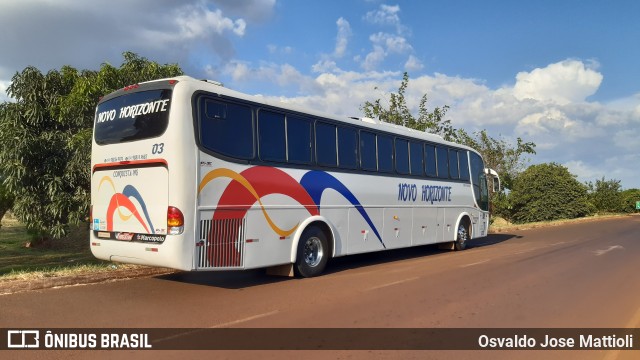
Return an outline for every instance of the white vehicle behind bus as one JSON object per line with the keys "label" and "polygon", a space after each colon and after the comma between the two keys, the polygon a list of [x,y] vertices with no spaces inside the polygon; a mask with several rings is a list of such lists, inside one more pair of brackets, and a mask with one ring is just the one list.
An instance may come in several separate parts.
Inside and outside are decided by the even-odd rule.
{"label": "white vehicle behind bus", "polygon": [[92,151],[92,229],[90,233],[91,250],[97,258],[119,262],[168,267],[183,270],[222,270],[268,268],[277,273],[309,277],[320,274],[331,257],[437,243],[452,249],[463,250],[471,239],[486,236],[489,222],[488,178],[497,178],[497,172],[485,168],[481,156],[472,148],[445,141],[439,136],[367,119],[342,118],[239,93],[213,83],[184,76],[128,86],[102,98],[96,110]]}

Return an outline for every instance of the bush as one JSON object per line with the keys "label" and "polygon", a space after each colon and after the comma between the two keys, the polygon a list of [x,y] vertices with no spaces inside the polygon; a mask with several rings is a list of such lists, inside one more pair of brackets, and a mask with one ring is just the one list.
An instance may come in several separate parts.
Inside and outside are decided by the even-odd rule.
{"label": "bush", "polygon": [[623,212],[624,207],[621,189],[620,180],[607,180],[603,177],[602,179],[596,181],[595,186],[591,183],[587,184],[589,188],[591,201],[598,213],[616,213]]}
{"label": "bush", "polygon": [[640,201],[640,189],[631,189],[623,191],[621,194],[622,202],[622,207],[621,211],[627,213],[635,213],[640,211],[636,209],[636,202]]}
{"label": "bush", "polygon": [[516,223],[557,220],[582,217],[593,213],[595,209],[588,199],[587,186],[577,181],[576,177],[569,172],[567,168],[555,163],[545,163],[547,164],[532,165],[522,173],[514,180],[513,189],[509,195],[512,208],[512,221]]}

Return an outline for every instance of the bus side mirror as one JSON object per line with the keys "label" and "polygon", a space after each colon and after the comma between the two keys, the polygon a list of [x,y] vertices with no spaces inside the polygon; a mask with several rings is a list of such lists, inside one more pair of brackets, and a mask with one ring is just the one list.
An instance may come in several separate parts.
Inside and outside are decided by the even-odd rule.
{"label": "bus side mirror", "polygon": [[487,168],[484,168],[484,173],[493,179],[492,184],[492,188],[491,186],[492,192],[499,192],[501,188],[500,178],[498,174],[495,170]]}

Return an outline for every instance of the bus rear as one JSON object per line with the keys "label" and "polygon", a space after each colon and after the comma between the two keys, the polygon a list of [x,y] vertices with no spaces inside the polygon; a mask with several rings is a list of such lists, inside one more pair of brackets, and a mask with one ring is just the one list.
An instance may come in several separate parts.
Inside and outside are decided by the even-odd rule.
{"label": "bus rear", "polygon": [[189,101],[174,101],[186,91],[180,89],[178,79],[151,82],[129,86],[104,97],[98,104],[95,117],[92,150],[91,211],[91,251],[98,258],[111,261],[168,267],[186,270],[192,269],[192,250],[184,239],[185,225],[189,231],[190,224],[185,224],[185,216],[192,216],[194,197],[188,174],[195,174],[195,147],[188,144],[194,142]]}

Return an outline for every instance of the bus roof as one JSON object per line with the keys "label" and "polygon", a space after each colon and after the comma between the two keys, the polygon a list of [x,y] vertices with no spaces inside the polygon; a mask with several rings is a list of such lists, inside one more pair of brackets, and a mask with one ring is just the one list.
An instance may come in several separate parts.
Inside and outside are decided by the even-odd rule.
{"label": "bus roof", "polygon": [[476,152],[473,148],[460,144],[444,140],[442,136],[435,134],[417,130],[369,118],[360,117],[338,116],[337,115],[302,107],[302,106],[282,101],[275,101],[264,97],[260,95],[250,95],[233,90],[225,87],[220,82],[209,80],[199,80],[189,76],[177,76],[177,77],[154,80],[126,87],[109,94],[102,99],[101,102],[122,95],[128,91],[136,89],[140,86],[141,90],[160,83],[170,81],[175,81],[182,86],[186,85],[190,87],[192,92],[201,91],[210,92],[268,106],[335,121],[375,130],[387,132],[408,137],[470,150]]}

